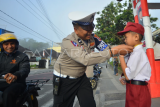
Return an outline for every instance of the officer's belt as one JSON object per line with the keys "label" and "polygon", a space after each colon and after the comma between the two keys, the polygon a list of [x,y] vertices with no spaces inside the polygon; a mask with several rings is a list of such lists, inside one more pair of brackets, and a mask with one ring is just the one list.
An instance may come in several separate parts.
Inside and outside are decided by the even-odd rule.
{"label": "officer's belt", "polygon": [[59,73],[55,70],[53,70],[53,74],[59,77],[65,78],[76,79],[76,77],[74,77],[62,74]]}

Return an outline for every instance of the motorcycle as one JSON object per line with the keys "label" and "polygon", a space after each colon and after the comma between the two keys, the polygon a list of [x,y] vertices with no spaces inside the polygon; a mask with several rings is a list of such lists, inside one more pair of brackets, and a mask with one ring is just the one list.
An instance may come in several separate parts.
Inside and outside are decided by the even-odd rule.
{"label": "motorcycle", "polygon": [[[16,107],[38,107],[38,101],[36,97],[39,96],[38,91],[39,90],[41,90],[41,87],[51,79],[34,79],[32,80],[26,80],[26,88],[22,94],[20,95],[19,96],[17,100],[16,101]],[[3,107],[3,100],[2,96],[3,92],[1,90],[0,93],[0,107]],[[0,77],[0,81],[7,81],[3,78],[5,77],[4,76]]]}
{"label": "motorcycle", "polygon": [[101,66],[97,66],[99,65],[97,64],[93,66],[93,75],[94,73],[93,77],[89,78],[89,79],[91,83],[92,88],[93,90],[97,88],[98,82],[101,72],[102,67]]}
{"label": "motorcycle", "polygon": [[101,67],[97,65],[94,66],[94,71],[97,76],[100,77],[102,67]]}
{"label": "motorcycle", "polygon": [[94,77],[90,77],[92,78],[89,78],[93,91],[94,90],[97,88],[97,79]]}
{"label": "motorcycle", "polygon": [[93,77],[89,78],[91,85],[93,90],[97,88],[97,86],[99,78],[100,74],[99,76],[99,71],[97,70],[97,66],[95,66],[97,65],[93,66],[93,75],[94,73]]}

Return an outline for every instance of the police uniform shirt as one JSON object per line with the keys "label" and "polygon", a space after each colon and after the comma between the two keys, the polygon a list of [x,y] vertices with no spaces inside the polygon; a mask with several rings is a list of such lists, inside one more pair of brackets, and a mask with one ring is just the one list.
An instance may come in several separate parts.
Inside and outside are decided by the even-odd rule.
{"label": "police uniform shirt", "polygon": [[151,73],[151,69],[150,64],[148,60],[148,58],[146,54],[143,49],[142,45],[139,45],[134,48],[132,54],[131,52],[129,57],[128,55],[125,59],[125,60],[127,64],[127,68],[125,70],[126,74],[129,79],[130,80],[134,79],[132,80],[148,81],[150,80]]}
{"label": "police uniform shirt", "polygon": [[[68,36],[67,37],[63,39],[61,47],[61,53],[58,58],[54,66],[54,70],[59,73],[60,73],[61,70],[61,74],[66,75],[68,75],[74,77],[78,77],[82,76],[85,72],[86,71],[86,67],[92,65],[99,63],[101,63],[105,61],[110,58],[109,49],[108,45],[104,42],[95,34],[94,33],[89,41],[88,39],[88,45],[80,38],[74,32]],[[101,52],[94,52],[94,48],[96,48]]]}

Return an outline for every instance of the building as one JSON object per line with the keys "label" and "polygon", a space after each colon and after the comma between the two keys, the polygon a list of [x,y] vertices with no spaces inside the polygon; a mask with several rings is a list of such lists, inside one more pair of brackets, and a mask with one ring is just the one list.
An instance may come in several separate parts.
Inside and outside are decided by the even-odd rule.
{"label": "building", "polygon": [[[47,49],[52,49],[58,53],[59,55],[61,52],[61,44],[63,43],[57,43],[56,45],[52,45],[54,46]],[[57,46],[57,44],[58,44],[58,45]]]}
{"label": "building", "polygon": [[[45,58],[50,58],[51,49],[46,49],[42,51],[40,51],[40,55]],[[56,51],[52,49],[52,59],[57,59],[59,55]]]}
{"label": "building", "polygon": [[33,55],[33,52],[30,50],[21,46],[22,45],[19,45],[18,50],[19,51],[26,54],[29,58],[30,60]]}

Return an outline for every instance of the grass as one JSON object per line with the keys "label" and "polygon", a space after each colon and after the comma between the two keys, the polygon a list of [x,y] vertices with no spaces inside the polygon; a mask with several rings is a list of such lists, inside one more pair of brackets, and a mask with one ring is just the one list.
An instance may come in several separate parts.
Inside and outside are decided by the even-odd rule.
{"label": "grass", "polygon": [[113,61],[112,61],[108,63],[111,64],[109,65],[113,66]]}
{"label": "grass", "polygon": [[37,68],[36,64],[32,65],[30,65],[30,68]]}

